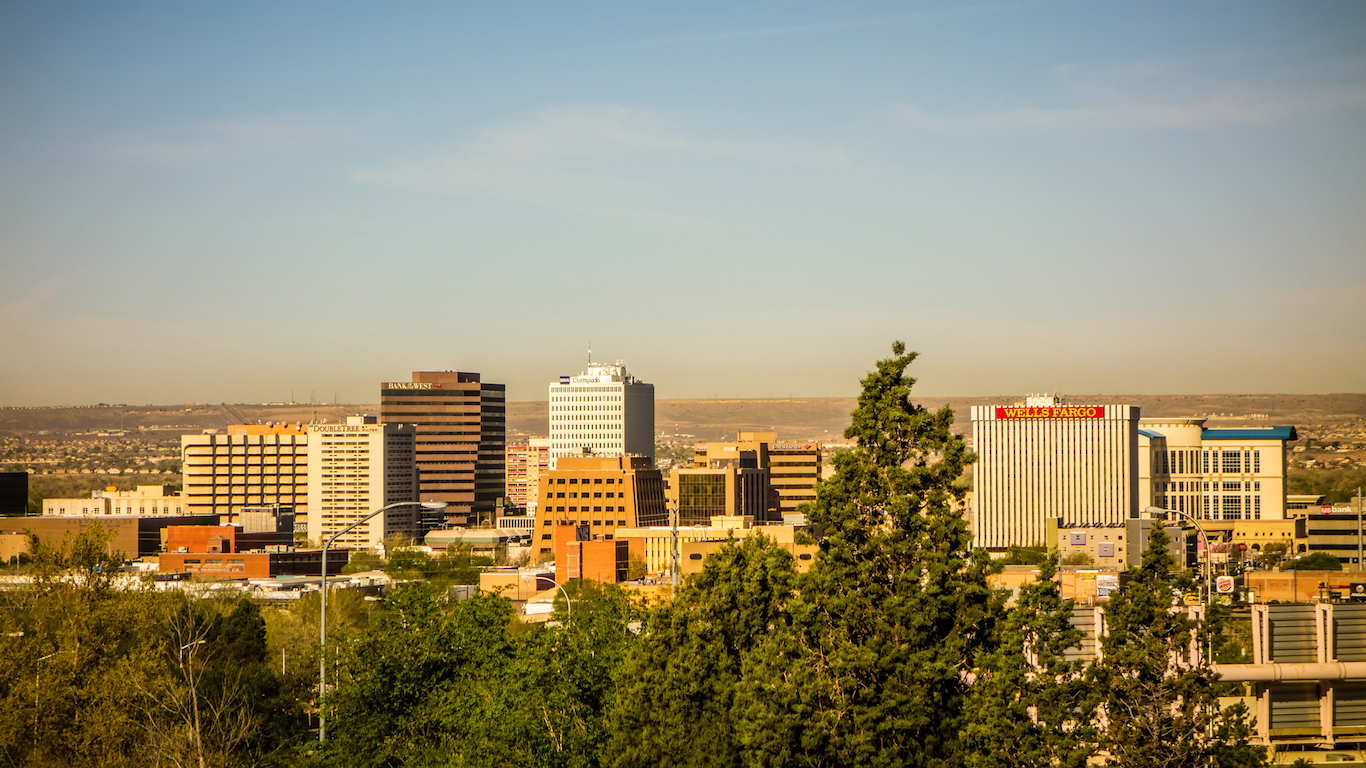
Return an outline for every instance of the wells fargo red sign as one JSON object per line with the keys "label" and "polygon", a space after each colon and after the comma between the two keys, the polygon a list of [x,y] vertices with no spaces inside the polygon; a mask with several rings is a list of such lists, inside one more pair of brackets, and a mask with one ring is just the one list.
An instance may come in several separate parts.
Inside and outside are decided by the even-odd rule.
{"label": "wells fargo red sign", "polygon": [[996,419],[1100,419],[1105,417],[1105,406],[1071,406],[1049,407],[996,407]]}

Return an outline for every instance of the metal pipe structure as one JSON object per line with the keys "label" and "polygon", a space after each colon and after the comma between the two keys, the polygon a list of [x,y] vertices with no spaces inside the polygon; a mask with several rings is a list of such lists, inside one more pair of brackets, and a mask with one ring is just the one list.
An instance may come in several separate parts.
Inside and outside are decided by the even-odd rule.
{"label": "metal pipe structure", "polygon": [[337,538],[385,511],[404,506],[420,506],[434,510],[443,509],[448,505],[444,502],[421,502],[412,501],[396,503],[384,506],[359,519],[331,536],[325,543],[322,549],[321,580],[320,587],[320,655],[319,714],[319,742],[325,741],[326,735],[324,710],[320,702],[326,689],[327,645],[327,556],[329,548]]}
{"label": "metal pipe structure", "polygon": [[1266,682],[1361,679],[1366,678],[1366,662],[1294,663],[1273,663],[1260,664],[1211,664],[1211,670],[1220,675],[1222,681],[1231,682]]}

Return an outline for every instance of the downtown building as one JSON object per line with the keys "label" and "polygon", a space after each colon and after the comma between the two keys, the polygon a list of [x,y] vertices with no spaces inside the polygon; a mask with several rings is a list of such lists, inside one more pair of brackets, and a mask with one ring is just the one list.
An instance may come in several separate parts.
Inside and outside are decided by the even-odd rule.
{"label": "downtown building", "polygon": [[630,375],[623,360],[608,364],[591,363],[591,359],[585,371],[576,376],[562,375],[548,386],[549,404],[550,459],[553,468],[561,457],[599,454],[613,456],[633,456],[654,457],[654,385],[643,382]]}
{"label": "downtown building", "polygon": [[268,423],[255,425],[231,425],[223,432],[182,435],[181,442],[184,514],[215,515],[228,522],[234,521],[245,507],[287,507],[299,511],[306,509],[309,499],[308,472],[309,426],[301,424]]}
{"label": "downtown building", "polygon": [[1127,405],[1066,405],[1054,396],[1031,396],[1016,406],[975,406],[971,409],[973,448],[979,458],[973,469],[972,525],[974,546],[1000,552],[1013,546],[1056,545],[1051,529],[1091,546],[1108,529],[1118,538],[1130,521],[1149,511],[1167,511],[1169,518],[1197,519],[1209,534],[1254,540],[1259,536],[1281,535],[1277,522],[1285,519],[1285,442],[1298,438],[1293,426],[1247,429],[1206,429],[1204,419],[1140,418],[1139,407]]}
{"label": "downtown building", "polygon": [[562,528],[574,531],[576,540],[612,540],[617,529],[667,525],[668,521],[663,476],[649,457],[566,456],[540,478],[537,510],[532,536],[535,559],[540,562],[556,557],[556,536]]}
{"label": "downtown building", "polygon": [[973,469],[973,500],[971,518],[974,546],[1002,552],[1010,547],[1042,545],[1050,541],[1045,520],[1056,519],[1061,527],[1122,527],[1140,511],[1139,474],[1139,407],[1124,405],[1062,405],[1058,397],[1030,396],[1021,406],[971,406],[973,448],[979,458]]}
{"label": "downtown building", "polygon": [[[411,382],[381,382],[381,422],[416,425],[416,459],[419,475],[420,501],[447,502],[444,524],[467,525],[482,519],[492,523],[505,492],[506,385],[482,382],[479,373],[449,371],[441,372],[413,372]],[[438,523],[430,520],[423,524],[426,529]]]}
{"label": "downtown building", "polygon": [[541,474],[550,470],[550,439],[545,437],[530,437],[523,444],[507,446],[506,455],[506,507],[534,515],[540,478]]}
{"label": "downtown building", "polygon": [[[765,472],[772,492],[764,511],[752,513],[758,522],[779,522],[799,519],[799,505],[815,502],[816,488],[822,469],[822,446],[818,443],[780,443],[775,432],[739,432],[735,442],[710,442],[694,445],[693,468],[716,470],[736,465],[737,457],[752,455],[756,460],[754,466]],[[681,485],[679,504],[684,505]]]}
{"label": "downtown building", "polygon": [[418,476],[415,458],[416,429],[412,424],[380,423],[375,416],[349,416],[345,424],[316,424],[309,427],[311,439],[307,472],[311,493],[307,513],[309,537],[320,545],[333,535],[381,507],[407,502],[413,504],[384,512],[341,536],[334,546],[345,549],[375,549],[391,536],[411,540],[421,535],[418,501]]}

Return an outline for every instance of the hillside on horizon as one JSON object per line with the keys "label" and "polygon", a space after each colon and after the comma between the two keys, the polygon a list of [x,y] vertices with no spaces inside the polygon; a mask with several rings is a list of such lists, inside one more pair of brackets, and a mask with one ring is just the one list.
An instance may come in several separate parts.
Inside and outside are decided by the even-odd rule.
{"label": "hillside on horizon", "polygon": [[[205,429],[222,429],[234,423],[283,422],[336,422],[359,413],[378,414],[379,404],[242,404],[118,405],[0,408],[0,435],[23,436],[82,434],[103,431],[135,431],[165,435],[197,433]],[[679,442],[722,439],[743,431],[776,431],[781,439],[843,443],[842,433],[856,404],[855,398],[755,398],[751,399],[672,399],[656,401],[656,432],[667,440],[677,433]],[[1298,427],[1304,438],[1324,429],[1366,424],[1366,394],[1340,394],[1198,395],[1074,395],[1063,398],[1070,403],[1138,405],[1144,417],[1208,418],[1210,427],[1289,425]],[[515,401],[506,405],[509,441],[547,433],[548,406],[547,401]],[[968,414],[971,405],[1009,405],[1021,401],[1023,396],[979,397],[916,397],[911,398],[931,410],[947,405],[955,410],[955,430],[965,434],[970,430]]]}

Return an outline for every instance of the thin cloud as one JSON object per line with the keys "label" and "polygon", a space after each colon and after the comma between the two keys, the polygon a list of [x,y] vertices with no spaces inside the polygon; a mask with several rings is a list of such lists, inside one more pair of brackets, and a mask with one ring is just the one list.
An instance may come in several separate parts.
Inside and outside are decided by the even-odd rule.
{"label": "thin cloud", "polygon": [[23,296],[0,305],[0,321],[17,321],[33,315],[44,302],[58,291],[63,281],[59,278],[51,278],[36,285]]}
{"label": "thin cloud", "polygon": [[597,51],[648,48],[690,44],[805,35],[854,29],[884,27],[938,19],[954,18],[1022,10],[1034,7],[1057,4],[1058,0],[1027,0],[1020,2],[986,3],[966,6],[938,8],[887,15],[802,24],[780,25],[653,38],[594,47],[583,49]]}
{"label": "thin cloud", "polygon": [[217,158],[266,151],[280,151],[314,146],[333,141],[356,132],[357,125],[339,116],[296,113],[285,113],[276,115],[251,116],[190,123],[171,131],[182,135],[175,138],[163,138],[96,145],[93,149],[102,154],[163,166],[190,166],[202,164]]}
{"label": "thin cloud", "polygon": [[738,140],[694,135],[678,131],[641,112],[616,105],[576,106],[547,109],[524,121],[487,130],[466,150],[448,155],[358,169],[354,178],[363,183],[431,193],[477,196],[571,209],[601,211],[637,207],[641,199],[660,190],[654,182],[605,175],[606,160],[636,156],[686,156],[732,161],[830,168],[854,168],[854,164],[843,148],[794,142]]}
{"label": "thin cloud", "polygon": [[1042,108],[1028,107],[964,116],[950,116],[930,113],[915,105],[901,106],[897,111],[897,121],[904,126],[945,134],[1027,131],[1054,132],[1095,129],[1123,130],[1205,128],[1233,125],[1263,124],[1312,113],[1366,105],[1366,87],[1351,86],[1307,89],[1221,89],[1198,99],[1185,101],[1141,100],[1123,101],[1073,108]]}

